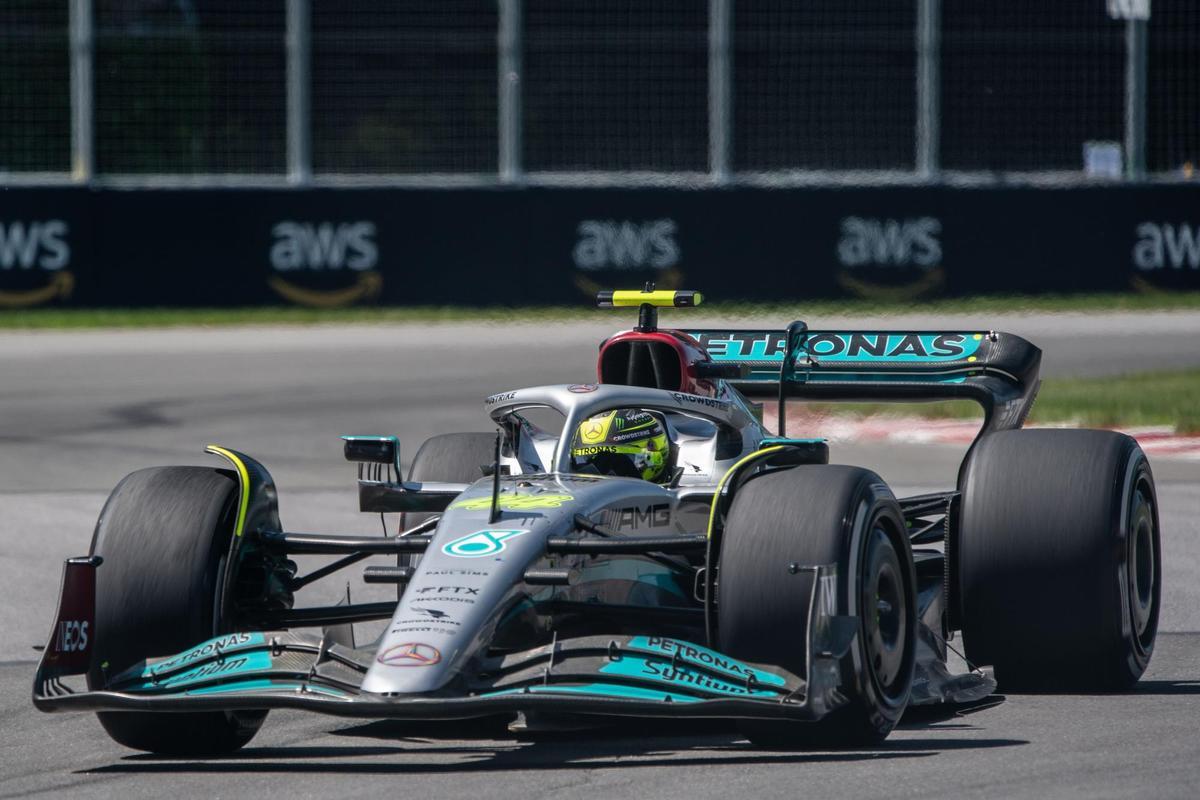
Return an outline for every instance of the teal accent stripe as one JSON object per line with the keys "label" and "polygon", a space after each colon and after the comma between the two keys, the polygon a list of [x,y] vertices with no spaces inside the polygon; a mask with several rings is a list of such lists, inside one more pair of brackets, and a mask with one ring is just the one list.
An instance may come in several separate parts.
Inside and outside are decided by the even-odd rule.
{"label": "teal accent stripe", "polygon": [[726,681],[716,679],[685,662],[672,666],[670,662],[659,658],[650,659],[625,653],[620,659],[601,667],[600,673],[660,683],[703,694],[736,697],[776,698],[778,693],[768,690],[747,688],[744,679],[738,684],[736,678]]}
{"label": "teal accent stripe", "polygon": [[125,689],[127,691],[143,691],[148,692],[178,689],[193,684],[205,683],[225,677],[246,673],[257,673],[271,671],[273,664],[270,654],[264,650],[227,653],[221,660],[210,660],[184,672],[155,680],[146,680],[139,684]]}
{"label": "teal accent stripe", "polygon": [[782,687],[786,685],[786,679],[773,673],[757,668],[711,649],[685,641],[659,637],[642,637],[632,638],[629,643],[630,647],[659,652],[665,658],[669,658],[677,652],[686,665],[695,664],[727,676],[735,681],[742,681],[748,674],[753,675],[756,681],[765,685]]}
{"label": "teal accent stripe", "polygon": [[[807,384],[864,383],[878,384],[883,383],[957,384],[965,383],[966,375],[941,373],[927,374],[916,372],[901,373],[841,372],[814,372],[807,373],[803,382]],[[779,383],[779,374],[777,370],[751,372],[748,376],[738,379],[738,382],[752,382]],[[978,370],[966,370],[973,373]]]}
{"label": "teal accent stripe", "polygon": [[111,684],[118,685],[128,680],[141,679],[147,680],[155,676],[178,670],[193,662],[198,662],[213,658],[218,655],[231,655],[264,646],[266,642],[265,635],[257,632],[237,632],[222,635],[200,643],[172,657],[157,660],[149,664],[141,664],[127,670],[114,678]]}

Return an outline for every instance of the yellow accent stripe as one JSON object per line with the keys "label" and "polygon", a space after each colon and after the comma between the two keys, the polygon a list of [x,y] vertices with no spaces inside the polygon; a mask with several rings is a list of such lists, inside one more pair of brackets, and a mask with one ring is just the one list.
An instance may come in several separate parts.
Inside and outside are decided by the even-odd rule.
{"label": "yellow accent stripe", "polygon": [[[638,307],[644,304],[660,307],[675,307],[677,293],[673,290],[658,290],[650,292],[644,292],[636,290],[617,290],[612,292],[612,307]],[[702,301],[702,294],[694,293],[694,305],[700,305]]]}
{"label": "yellow accent stripe", "polygon": [[786,445],[776,445],[758,450],[744,457],[730,467],[719,482],[715,491],[710,509],[710,517],[706,536],[710,539],[715,522],[717,505],[726,482],[736,471],[748,462],[758,457],[783,449]]}
{"label": "yellow accent stripe", "polygon": [[233,464],[239,474],[240,492],[239,510],[235,527],[235,537],[243,536],[249,502],[250,480],[248,471],[242,460],[230,450],[214,444],[205,446],[205,452],[221,456],[225,458]]}

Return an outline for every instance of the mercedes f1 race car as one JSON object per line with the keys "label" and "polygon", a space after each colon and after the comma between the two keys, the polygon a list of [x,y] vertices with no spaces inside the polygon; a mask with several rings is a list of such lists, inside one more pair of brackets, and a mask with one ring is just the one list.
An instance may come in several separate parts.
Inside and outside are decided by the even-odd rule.
{"label": "mercedes f1 race car", "polygon": [[[453,719],[506,715],[530,727],[636,717],[729,718],[754,744],[776,747],[864,746],[884,739],[911,705],[978,702],[996,690],[1111,690],[1129,687],[1144,673],[1155,642],[1161,585],[1158,509],[1150,464],[1133,438],[1104,430],[1021,430],[1038,388],[1040,350],[1019,336],[991,331],[811,330],[800,321],[779,330],[659,330],[657,308],[699,305],[699,293],[647,289],[600,294],[601,306],[638,308],[639,324],[601,344],[597,383],[524,388],[492,394],[481,403],[496,432],[435,435],[418,450],[405,479],[396,437],[344,436],[345,456],[358,465],[361,511],[401,516],[377,537],[288,531],[281,523],[275,487],[266,468],[245,454],[212,444],[224,467],[156,467],[135,472],[120,481],[102,510],[87,556],[67,560],[56,622],[35,676],[33,701],[41,711],[92,711],[121,745],[161,753],[214,755],[249,742],[271,708],[295,708],[354,718]],[[981,404],[985,419],[951,489],[899,499],[879,476],[864,468],[830,464],[825,440],[788,436],[785,411],[789,401],[911,401],[966,397]],[[296,591],[353,566],[367,583],[395,584],[395,600],[296,607]],[[353,624],[388,619],[378,640],[357,644]],[[301,575],[293,557],[318,553],[332,559]],[[775,433],[763,427],[763,396],[779,403]],[[959,634],[965,662],[950,657]]]}

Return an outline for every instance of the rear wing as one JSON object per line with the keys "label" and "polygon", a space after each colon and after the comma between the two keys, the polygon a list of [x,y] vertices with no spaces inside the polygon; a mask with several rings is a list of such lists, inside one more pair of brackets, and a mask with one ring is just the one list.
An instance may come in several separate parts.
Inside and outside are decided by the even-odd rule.
{"label": "rear wing", "polygon": [[1032,405],[1039,385],[1041,350],[1021,337],[1009,333],[969,331],[808,330],[803,322],[794,322],[785,330],[688,330],[715,363],[741,369],[730,382],[747,395],[778,394],[782,427],[784,400],[791,398],[837,401],[927,401],[962,398],[978,401],[986,414],[982,432],[1021,427]]}

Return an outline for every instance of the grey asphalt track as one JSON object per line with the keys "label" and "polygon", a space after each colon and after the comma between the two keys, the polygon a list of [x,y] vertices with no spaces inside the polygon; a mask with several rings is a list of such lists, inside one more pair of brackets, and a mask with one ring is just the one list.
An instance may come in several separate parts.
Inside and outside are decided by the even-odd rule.
{"label": "grey asphalt track", "polygon": [[[62,558],[85,553],[95,518],[110,487],[132,469],[157,464],[207,462],[201,447],[212,440],[249,452],[271,468],[279,484],[284,525],[299,530],[378,532],[379,518],[356,514],[352,467],[341,460],[340,433],[397,433],[407,459],[430,433],[488,429],[479,401],[490,392],[524,385],[591,380],[597,342],[612,326],[391,326],[0,334],[0,745],[0,795],[241,797],[254,792],[291,796],[572,797],[996,796],[1195,797],[1200,780],[1200,506],[1200,464],[1155,459],[1163,521],[1165,591],[1160,641],[1148,674],[1133,693],[1113,696],[1011,696],[996,705],[961,716],[913,716],[876,751],[792,753],[754,751],[723,727],[652,725],[518,742],[492,722],[410,725],[345,721],[290,712],[273,714],[250,748],[230,760],[178,762],[134,754],[111,743],[90,715],[40,715],[28,702],[34,659],[51,621]],[[1200,313],[891,319],[887,326],[1003,329],[1026,335],[1047,350],[1044,375],[1107,374],[1200,364]],[[952,484],[959,448],[838,445],[833,460],[875,467],[902,493]],[[316,603],[344,590],[335,582],[305,598]],[[864,324],[863,320],[820,320],[821,328]],[[355,598],[371,596],[356,584]]]}

